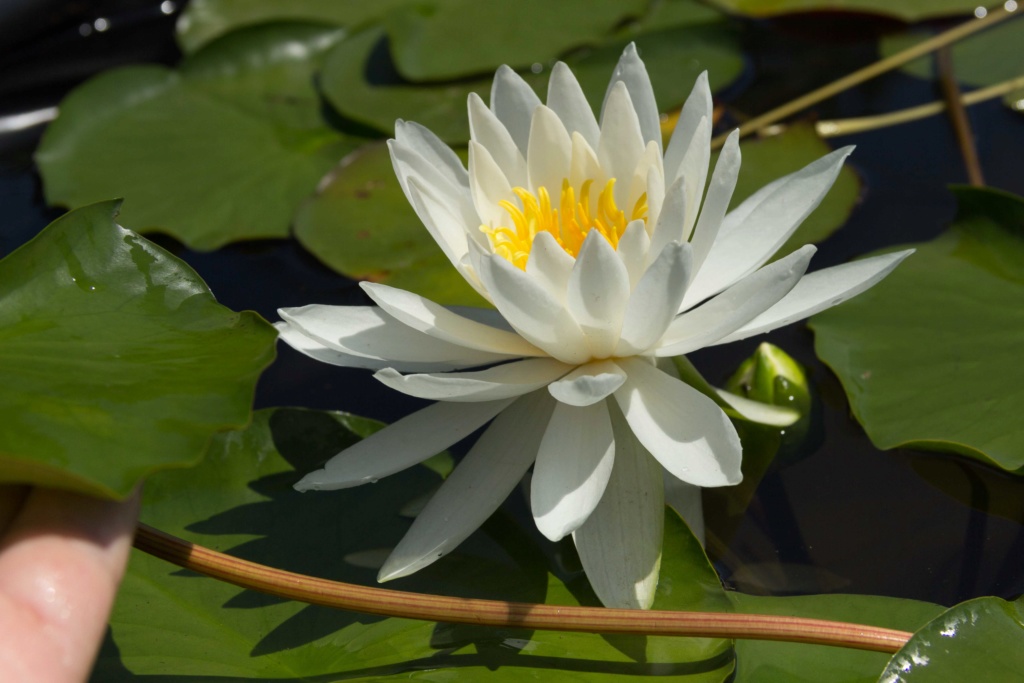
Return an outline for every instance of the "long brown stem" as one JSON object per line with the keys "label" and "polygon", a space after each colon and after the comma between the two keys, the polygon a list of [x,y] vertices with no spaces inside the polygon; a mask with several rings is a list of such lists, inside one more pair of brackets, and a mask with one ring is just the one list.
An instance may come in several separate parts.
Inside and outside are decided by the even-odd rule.
{"label": "long brown stem", "polygon": [[972,186],[981,187],[985,184],[973,134],[955,77],[951,49],[947,46],[937,50],[935,57],[939,82],[950,120],[952,124],[966,169],[969,182]]}
{"label": "long brown stem", "polygon": [[534,604],[460,598],[404,592],[330,581],[271,568],[227,555],[188,542],[140,523],[135,540],[135,548],[177,565],[241,587],[284,598],[357,612],[432,621],[533,629],[613,634],[651,634],[676,636],[738,638],[820,644],[890,653],[898,651],[912,635],[907,632],[871,626],[796,617],[748,614],[630,610]]}
{"label": "long brown stem", "polygon": [[[953,43],[998,23],[1012,16],[1013,12],[1004,8],[991,10],[984,18],[970,20],[931,38],[852,73],[744,123],[739,129],[741,137],[754,132],[859,84],[945,46]],[[727,135],[720,135],[712,141],[712,146],[716,148],[722,145]]]}

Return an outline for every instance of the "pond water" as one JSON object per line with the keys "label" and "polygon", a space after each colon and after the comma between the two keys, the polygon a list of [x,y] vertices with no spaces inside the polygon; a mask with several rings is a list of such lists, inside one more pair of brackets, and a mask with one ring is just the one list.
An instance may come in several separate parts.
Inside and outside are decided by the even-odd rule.
{"label": "pond water", "polygon": [[[812,334],[799,323],[767,336],[807,367],[817,395],[812,432],[801,455],[772,465],[744,516],[727,535],[709,519],[713,558],[725,583],[750,593],[781,594],[847,592],[906,597],[950,604],[981,595],[1012,597],[1024,592],[1023,486],[1015,479],[970,461],[908,450],[878,451],[852,417],[837,378],[814,356]],[[879,247],[934,238],[952,220],[956,204],[944,186],[967,181],[949,121],[941,117],[832,141],[859,146],[850,162],[863,181],[861,200],[847,224],[819,247],[812,269],[834,265]],[[70,15],[41,28],[31,43],[0,45],[0,115],[55,105],[66,90],[90,74],[123,63],[153,60],[173,64],[177,58],[171,35],[173,21],[155,11],[156,3],[107,2],[111,16],[131,17],[128,28],[105,35],[81,35],[82,16]],[[758,113],[874,60],[874,35],[892,24],[837,18],[828,23],[799,20],[748,23],[744,29],[748,63],[741,80],[719,96],[743,110]],[[293,241],[275,240],[237,244],[209,253],[193,253],[170,238],[155,236],[155,241],[193,265],[222,303],[236,310],[251,309],[274,321],[276,308],[310,303],[351,304],[366,303],[355,284],[324,267]],[[368,372],[327,367],[281,346],[278,360],[266,371],[258,387],[256,406],[298,406],[342,410],[390,421],[421,405],[374,382]],[[0,256],[10,252],[61,213],[44,205],[30,155],[40,130],[0,134]],[[996,100],[969,109],[983,169],[989,185],[1024,194],[1024,120]],[[934,86],[895,72],[869,82],[815,108],[813,117],[829,119],[885,112],[937,99]],[[760,338],[698,352],[690,358],[709,380],[720,385],[755,348]]]}

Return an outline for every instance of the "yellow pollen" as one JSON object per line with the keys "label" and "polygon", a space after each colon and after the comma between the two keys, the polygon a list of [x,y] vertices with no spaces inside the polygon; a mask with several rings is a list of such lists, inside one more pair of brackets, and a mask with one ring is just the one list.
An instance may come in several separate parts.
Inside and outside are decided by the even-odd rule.
{"label": "yellow pollen", "polygon": [[498,203],[511,217],[512,226],[501,225],[493,227],[483,225],[479,228],[487,235],[494,251],[519,268],[525,269],[535,236],[542,232],[548,232],[571,257],[576,257],[589,231],[598,230],[615,249],[629,222],[640,219],[646,221],[648,210],[646,193],[640,195],[628,217],[616,204],[613,191],[616,180],[612,178],[606,184],[597,199],[594,213],[590,212],[592,179],[585,181],[579,189],[579,199],[567,179],[563,180],[558,202],[553,204],[547,188],[541,186],[535,194],[522,187],[513,188],[513,192],[519,200],[521,207],[508,199]]}

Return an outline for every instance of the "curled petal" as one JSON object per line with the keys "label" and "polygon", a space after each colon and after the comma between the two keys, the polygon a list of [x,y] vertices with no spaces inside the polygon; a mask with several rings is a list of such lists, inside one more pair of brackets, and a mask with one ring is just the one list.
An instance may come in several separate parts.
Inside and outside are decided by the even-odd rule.
{"label": "curled petal", "polygon": [[519,396],[544,387],[570,371],[571,367],[552,359],[544,358],[514,362],[475,372],[403,375],[390,368],[382,369],[375,374],[375,378],[390,387],[405,394],[430,400],[461,402],[491,401]]}
{"label": "curled petal", "polygon": [[582,365],[560,379],[551,383],[548,387],[550,394],[560,402],[573,406],[587,406],[601,401],[622,386],[626,378],[625,374],[613,361],[599,361]]}

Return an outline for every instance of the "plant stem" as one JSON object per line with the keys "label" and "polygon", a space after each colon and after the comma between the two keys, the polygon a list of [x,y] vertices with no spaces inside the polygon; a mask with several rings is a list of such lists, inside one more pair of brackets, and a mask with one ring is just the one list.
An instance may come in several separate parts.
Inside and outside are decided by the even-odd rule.
{"label": "plant stem", "polygon": [[[953,43],[994,25],[1012,16],[1013,12],[1005,8],[1001,7],[991,11],[983,18],[969,20],[951,29],[852,73],[746,122],[739,127],[741,137],[756,131],[859,84],[945,46]],[[718,148],[723,144],[727,135],[722,134],[712,141],[712,148]]]}
{"label": "plant stem", "polygon": [[135,548],[177,565],[241,587],[284,598],[356,612],[422,620],[502,627],[612,634],[649,634],[677,636],[733,638],[783,641],[827,645],[891,653],[898,651],[913,634],[907,632],[871,626],[796,617],[750,614],[630,610],[521,603],[461,598],[404,592],[331,581],[275,569],[220,553],[185,541],[140,523],[135,540]]}
{"label": "plant stem", "polygon": [[[816,122],[815,127],[819,136],[825,138],[859,133],[918,120],[940,113],[946,109],[947,104],[941,100],[885,114],[844,119]],[[958,98],[964,106],[971,106],[1006,94],[1024,88],[1024,76],[1020,76],[980,89],[963,94]]]}
{"label": "plant stem", "polygon": [[985,184],[972,130],[963,104],[960,99],[961,94],[954,75],[952,53],[949,47],[945,46],[936,52],[935,58],[940,87],[965,165],[969,182],[973,187],[983,187]]}

